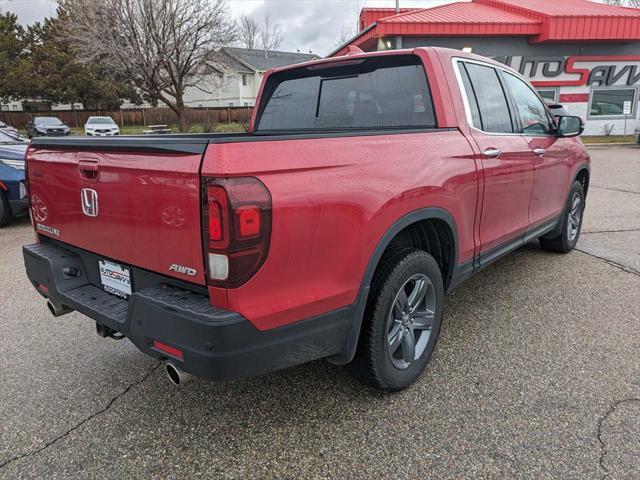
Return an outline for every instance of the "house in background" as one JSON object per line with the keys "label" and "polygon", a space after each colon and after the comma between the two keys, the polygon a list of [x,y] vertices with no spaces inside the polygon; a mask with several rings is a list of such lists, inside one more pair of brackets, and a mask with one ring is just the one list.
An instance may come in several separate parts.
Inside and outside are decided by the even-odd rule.
{"label": "house in background", "polygon": [[268,51],[257,49],[234,48],[228,47],[216,53],[217,57],[208,64],[202,77],[202,81],[198,86],[187,88],[184,97],[185,104],[190,107],[236,107],[240,106],[253,107],[264,73],[270,69],[309,61],[320,58],[318,55],[293,52]]}
{"label": "house in background", "polygon": [[[228,47],[212,53],[209,60],[204,64],[195,82],[196,86],[187,88],[184,95],[184,104],[189,107],[253,107],[264,73],[270,69],[309,61],[320,58],[318,55],[293,52],[271,51]],[[28,99],[9,102],[0,106],[1,111],[45,112],[56,111],[83,110],[82,104],[54,104]],[[149,108],[151,104],[136,105],[126,102],[122,105],[122,109],[137,108]],[[159,107],[165,106],[160,102]]]}

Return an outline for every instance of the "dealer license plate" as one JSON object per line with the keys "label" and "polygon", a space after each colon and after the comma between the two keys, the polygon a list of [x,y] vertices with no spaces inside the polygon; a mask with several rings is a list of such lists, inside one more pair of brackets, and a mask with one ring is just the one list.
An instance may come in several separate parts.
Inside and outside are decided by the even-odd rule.
{"label": "dealer license plate", "polygon": [[105,260],[99,260],[100,279],[104,290],[110,293],[126,299],[131,295],[131,280],[130,269],[122,265]]}

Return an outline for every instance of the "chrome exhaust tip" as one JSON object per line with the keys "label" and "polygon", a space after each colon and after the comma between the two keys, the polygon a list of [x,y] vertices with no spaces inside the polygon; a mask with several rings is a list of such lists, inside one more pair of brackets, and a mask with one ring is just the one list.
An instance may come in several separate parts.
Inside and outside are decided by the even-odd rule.
{"label": "chrome exhaust tip", "polygon": [[165,367],[166,372],[169,379],[172,384],[179,386],[184,384],[191,380],[193,376],[183,371],[173,364],[169,362],[166,362]]}

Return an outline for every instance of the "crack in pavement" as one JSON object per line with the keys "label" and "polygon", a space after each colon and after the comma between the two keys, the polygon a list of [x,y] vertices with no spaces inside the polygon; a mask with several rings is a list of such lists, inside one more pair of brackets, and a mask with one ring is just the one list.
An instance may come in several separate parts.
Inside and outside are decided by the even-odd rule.
{"label": "crack in pavement", "polygon": [[632,267],[626,266],[613,261],[603,257],[575,248],[575,251],[582,253],[605,262],[606,263],[627,273],[634,274],[632,275],[640,276],[640,272]]}
{"label": "crack in pavement", "polygon": [[598,189],[614,191],[631,194],[640,195],[640,192],[623,189],[619,188],[611,187],[606,187],[594,185],[590,185],[589,188],[594,188]]}
{"label": "crack in pavement", "polygon": [[622,229],[620,230],[610,230],[590,231],[581,231],[581,234],[588,234],[607,233],[614,233],[629,232],[640,231],[640,229]]}
{"label": "crack in pavement", "polygon": [[604,463],[607,452],[606,444],[602,438],[602,428],[606,420],[615,412],[616,408],[625,403],[631,402],[640,401],[640,398],[632,397],[616,401],[613,404],[603,416],[598,419],[597,428],[597,438],[600,445],[601,453],[600,457],[599,462],[600,469],[604,472],[602,479],[608,478],[610,472]]}
{"label": "crack in pavement", "polygon": [[162,362],[158,362],[158,364],[148,371],[142,378],[131,383],[121,392],[115,396],[101,409],[85,418],[65,432],[47,443],[41,447],[33,451],[15,456],[0,464],[0,469],[1,469],[18,460],[35,455],[45,450],[60,440],[64,438],[94,418],[110,409],[115,402],[117,400],[127,394],[133,387],[141,384],[162,365]]}

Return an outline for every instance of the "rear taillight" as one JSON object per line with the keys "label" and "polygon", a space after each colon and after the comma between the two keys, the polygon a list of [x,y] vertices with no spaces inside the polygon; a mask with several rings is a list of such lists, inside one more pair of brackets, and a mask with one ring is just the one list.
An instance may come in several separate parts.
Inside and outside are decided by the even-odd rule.
{"label": "rear taillight", "polygon": [[203,194],[203,233],[207,267],[207,278],[210,285],[228,288],[237,287],[244,283],[256,273],[266,258],[270,242],[272,208],[270,194],[264,184],[254,177],[242,177],[238,178],[203,178],[202,186]]}

